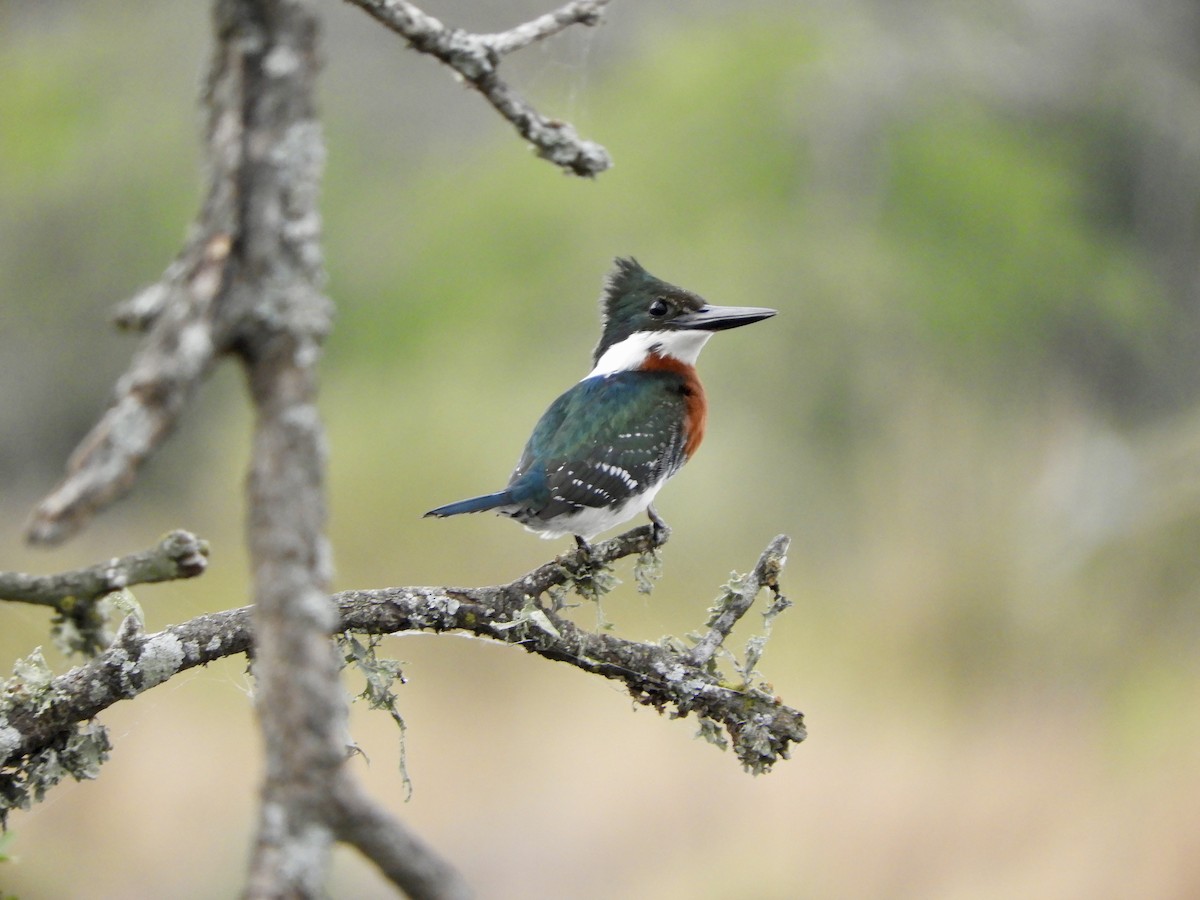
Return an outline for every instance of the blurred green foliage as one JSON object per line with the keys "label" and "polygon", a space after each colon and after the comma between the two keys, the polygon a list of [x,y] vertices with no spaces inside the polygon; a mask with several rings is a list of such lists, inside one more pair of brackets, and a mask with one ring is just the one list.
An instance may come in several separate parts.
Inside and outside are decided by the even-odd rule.
{"label": "blurred green foliage", "polygon": [[1064,325],[1074,320],[1090,320],[1095,328],[1133,346],[1141,344],[1163,310],[1162,298],[1146,266],[1130,246],[1130,238],[1097,221],[1087,202],[1097,186],[1089,184],[1088,145],[1064,139],[1055,123],[1023,123],[981,107],[952,107],[933,110],[924,120],[906,123],[892,143],[893,167],[884,230],[902,268],[902,295],[937,342],[953,352],[1004,354],[1022,367],[1032,362],[1054,369],[1053,354]]}

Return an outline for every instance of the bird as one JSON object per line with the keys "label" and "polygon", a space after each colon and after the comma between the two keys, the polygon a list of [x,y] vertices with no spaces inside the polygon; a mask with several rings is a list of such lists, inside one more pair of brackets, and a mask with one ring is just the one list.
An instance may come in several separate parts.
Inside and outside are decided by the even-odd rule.
{"label": "bird", "polygon": [[491,510],[515,520],[544,539],[573,535],[582,549],[599,534],[646,512],[656,530],[667,527],[651,505],[661,488],[694,455],[704,437],[708,404],[694,365],[701,350],[715,332],[743,326],[777,315],[773,308],[713,306],[697,294],[657,278],[631,257],[617,258],[600,296],[604,326],[587,375],[557,398],[537,422],[505,489],[431,509],[425,517],[446,517]]}

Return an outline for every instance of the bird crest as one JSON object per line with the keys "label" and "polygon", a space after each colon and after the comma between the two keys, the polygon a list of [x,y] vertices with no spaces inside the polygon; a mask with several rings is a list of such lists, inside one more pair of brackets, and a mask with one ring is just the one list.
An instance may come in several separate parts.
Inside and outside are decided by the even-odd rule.
{"label": "bird crest", "polygon": [[668,329],[671,318],[678,313],[699,310],[706,302],[696,294],[664,281],[649,273],[632,257],[615,259],[615,268],[607,277],[601,299],[603,330],[601,338],[593,354],[593,364],[597,363],[606,350],[637,332]]}

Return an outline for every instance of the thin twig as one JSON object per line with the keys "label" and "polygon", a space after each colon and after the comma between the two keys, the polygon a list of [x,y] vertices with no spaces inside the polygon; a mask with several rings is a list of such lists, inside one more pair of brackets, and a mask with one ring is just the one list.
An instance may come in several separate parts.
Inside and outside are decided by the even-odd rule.
{"label": "thin twig", "polygon": [[607,152],[601,145],[580,138],[572,126],[562,121],[544,116],[500,78],[498,71],[501,56],[558,33],[573,24],[596,25],[608,0],[576,0],[552,12],[502,33],[487,35],[473,34],[448,26],[406,0],[348,0],[405,39],[413,49],[432,56],[451,68],[480,93],[537,151],[539,156],[576,175],[593,177],[612,166]]}
{"label": "thin twig", "polygon": [[600,23],[609,0],[576,0],[528,22],[514,27],[505,32],[481,36],[498,55],[507,55],[560,32],[576,24],[594,26]]}

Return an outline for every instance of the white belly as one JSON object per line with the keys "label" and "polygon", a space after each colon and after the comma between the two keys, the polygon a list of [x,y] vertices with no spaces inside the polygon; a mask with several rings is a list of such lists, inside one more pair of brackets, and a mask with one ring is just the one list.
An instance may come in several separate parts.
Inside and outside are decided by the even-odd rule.
{"label": "white belly", "polygon": [[631,496],[619,506],[612,508],[584,508],[568,516],[562,516],[550,522],[525,524],[526,529],[546,539],[553,539],[568,535],[578,535],[589,541],[597,535],[637,516],[647,509],[664,483],[665,478],[641,493]]}

